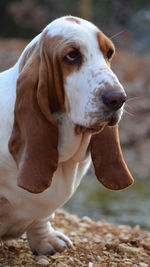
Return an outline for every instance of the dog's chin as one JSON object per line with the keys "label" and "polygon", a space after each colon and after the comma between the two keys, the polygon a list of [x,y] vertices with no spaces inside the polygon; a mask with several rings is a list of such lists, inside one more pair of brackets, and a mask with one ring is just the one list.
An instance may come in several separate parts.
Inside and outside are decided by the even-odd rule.
{"label": "dog's chin", "polygon": [[121,119],[116,116],[112,116],[114,117],[110,118],[110,121],[109,119],[107,125],[111,127],[111,126],[115,126],[119,121]]}

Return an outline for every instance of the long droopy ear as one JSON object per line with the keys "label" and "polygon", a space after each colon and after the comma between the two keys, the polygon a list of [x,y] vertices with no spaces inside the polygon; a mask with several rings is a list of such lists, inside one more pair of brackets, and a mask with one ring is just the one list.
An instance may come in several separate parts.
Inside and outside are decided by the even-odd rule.
{"label": "long droopy ear", "polygon": [[123,158],[123,157],[120,145],[118,130],[118,126],[112,127],[110,127],[106,126],[103,131],[98,134],[93,136],[91,140],[91,154],[95,171],[95,173],[99,181],[107,188],[113,190],[120,190],[125,188],[132,184],[134,181],[131,175]]}
{"label": "long droopy ear", "polygon": [[46,53],[46,49],[43,44],[39,42],[30,50],[25,54],[21,68],[19,77],[17,82],[16,99],[14,115],[14,122],[12,134],[9,141],[9,149],[19,169],[18,176],[18,186],[19,186],[28,191],[34,193],[41,193],[50,186],[53,174],[57,168],[58,156],[57,145],[58,147],[58,127],[56,122],[53,118],[51,112],[57,111],[60,102],[64,101],[57,99],[55,84],[54,71],[54,63],[49,57]]}

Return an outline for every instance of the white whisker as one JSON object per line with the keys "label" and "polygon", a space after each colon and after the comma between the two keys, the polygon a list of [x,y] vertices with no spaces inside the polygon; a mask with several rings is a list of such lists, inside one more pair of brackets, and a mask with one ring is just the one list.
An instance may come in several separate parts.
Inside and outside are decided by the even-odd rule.
{"label": "white whisker", "polygon": [[119,32],[110,37],[111,40],[121,34],[125,32],[127,30],[123,30]]}
{"label": "white whisker", "polygon": [[133,109],[135,107],[128,105],[130,104],[125,103],[125,106],[130,109]]}
{"label": "white whisker", "polygon": [[125,113],[133,117],[135,116],[135,115],[129,112],[124,108],[124,113]]}
{"label": "white whisker", "polygon": [[127,103],[136,99],[140,99],[142,97],[133,97],[128,99],[127,98],[126,103]]}

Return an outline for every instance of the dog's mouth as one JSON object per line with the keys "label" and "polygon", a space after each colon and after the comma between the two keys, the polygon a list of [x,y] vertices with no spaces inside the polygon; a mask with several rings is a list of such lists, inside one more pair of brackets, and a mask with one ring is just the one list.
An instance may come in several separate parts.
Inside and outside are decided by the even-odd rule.
{"label": "dog's mouth", "polygon": [[75,130],[75,132],[76,134],[85,133],[85,132],[91,134],[96,134],[100,132],[104,129],[105,126],[115,126],[119,121],[119,116],[117,114],[113,114],[113,115],[103,121],[101,121],[98,123],[96,123],[88,127],[83,126],[79,125],[76,125]]}
{"label": "dog's mouth", "polygon": [[102,124],[97,124],[90,126],[92,127],[87,127],[79,125],[76,125],[75,130],[75,132],[77,135],[81,133],[85,133],[94,134],[98,133],[103,130],[106,125],[106,123],[100,123]]}
{"label": "dog's mouth", "polygon": [[86,130],[92,133],[97,133],[103,130],[106,125],[106,123],[102,123],[100,124],[96,124],[90,127],[85,128],[88,129]]}

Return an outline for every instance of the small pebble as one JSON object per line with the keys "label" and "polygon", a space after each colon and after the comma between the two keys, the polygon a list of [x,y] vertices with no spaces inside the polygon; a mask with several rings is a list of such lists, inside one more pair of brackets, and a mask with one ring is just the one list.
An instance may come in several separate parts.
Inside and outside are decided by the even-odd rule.
{"label": "small pebble", "polygon": [[143,262],[141,262],[139,263],[140,267],[148,267],[148,264]]}
{"label": "small pebble", "polygon": [[129,254],[138,254],[140,249],[138,248],[131,247],[121,244],[118,246],[119,251],[122,252]]}
{"label": "small pebble", "polygon": [[40,265],[49,265],[49,262],[47,257],[43,256],[38,256],[36,259],[36,263]]}

